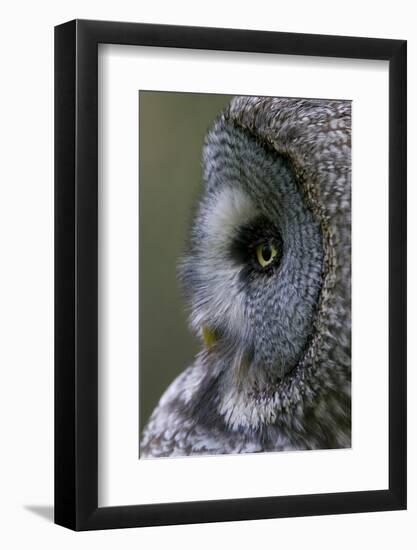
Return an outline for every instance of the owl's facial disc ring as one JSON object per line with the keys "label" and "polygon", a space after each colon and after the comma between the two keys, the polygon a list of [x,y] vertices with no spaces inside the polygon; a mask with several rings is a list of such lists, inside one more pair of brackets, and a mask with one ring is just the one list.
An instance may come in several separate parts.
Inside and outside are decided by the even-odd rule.
{"label": "owl's facial disc ring", "polygon": [[194,332],[201,336],[213,360],[222,360],[225,369],[234,369],[242,360],[248,364],[251,371],[265,374],[269,379],[282,380],[301,362],[312,335],[322,281],[323,251],[321,230],[307,203],[302,189],[287,158],[265,147],[246,132],[226,124],[210,142],[210,134],[206,146],[206,191],[200,202],[187,247],[187,255],[182,259],[180,275],[186,297],[189,301],[191,326]]}

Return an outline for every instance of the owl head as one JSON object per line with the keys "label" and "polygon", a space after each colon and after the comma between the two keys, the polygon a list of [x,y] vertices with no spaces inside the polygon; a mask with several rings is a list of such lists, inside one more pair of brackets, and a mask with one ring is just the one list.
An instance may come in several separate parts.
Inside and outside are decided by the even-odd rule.
{"label": "owl head", "polygon": [[350,371],[350,102],[250,97],[237,97],[217,119],[206,137],[203,152],[203,173],[204,185],[184,255],[179,264],[179,275],[189,309],[191,329],[204,340],[207,358],[251,382],[254,392],[275,391],[285,405],[298,404],[303,393],[303,407],[314,396],[317,378],[324,388],[338,380],[344,392],[348,390]]}

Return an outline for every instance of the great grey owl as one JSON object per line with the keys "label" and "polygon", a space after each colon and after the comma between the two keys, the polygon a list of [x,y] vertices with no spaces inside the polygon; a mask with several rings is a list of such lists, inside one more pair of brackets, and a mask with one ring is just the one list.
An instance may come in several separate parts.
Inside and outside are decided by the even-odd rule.
{"label": "great grey owl", "polygon": [[193,223],[186,254],[180,262],[179,273],[190,315],[190,326],[203,340],[204,346],[191,365],[178,376],[163,395],[142,434],[140,457],[152,457],[350,447],[351,437],[351,309],[350,305],[351,207],[351,107],[350,101],[269,98],[263,97],[236,97],[218,117],[206,137],[203,150],[203,170],[204,188]]}

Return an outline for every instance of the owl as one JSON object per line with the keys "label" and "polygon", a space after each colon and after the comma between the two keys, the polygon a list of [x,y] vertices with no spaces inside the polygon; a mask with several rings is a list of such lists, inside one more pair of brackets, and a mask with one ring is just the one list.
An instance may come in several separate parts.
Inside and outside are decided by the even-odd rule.
{"label": "owl", "polygon": [[190,327],[202,340],[202,349],[192,364],[177,377],[164,393],[143,431],[140,446],[140,457],[157,457],[339,448],[351,447],[351,107],[350,101],[251,97],[235,97],[215,121],[205,138],[202,157],[204,186],[190,232],[185,254],[179,262],[179,278],[189,313]]}

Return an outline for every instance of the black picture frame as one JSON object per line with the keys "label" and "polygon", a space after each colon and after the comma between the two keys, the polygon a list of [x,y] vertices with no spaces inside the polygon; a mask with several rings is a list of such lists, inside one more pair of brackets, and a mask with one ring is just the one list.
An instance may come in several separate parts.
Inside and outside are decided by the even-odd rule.
{"label": "black picture frame", "polygon": [[[96,21],[74,20],[55,27],[55,523],[76,530],[86,530],[206,522],[395,510],[406,509],[406,111],[406,40],[395,40],[209,28],[204,28]],[[98,352],[97,348],[98,324],[98,131],[98,45],[102,43],[346,58],[389,60],[389,489],[383,490],[286,496],[112,507],[98,507]]]}

